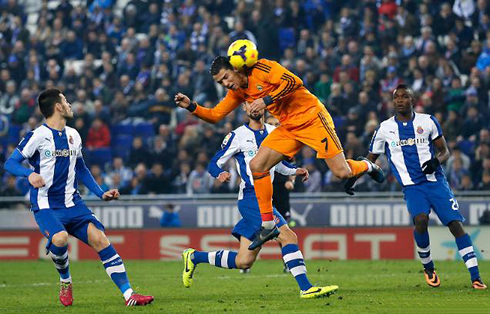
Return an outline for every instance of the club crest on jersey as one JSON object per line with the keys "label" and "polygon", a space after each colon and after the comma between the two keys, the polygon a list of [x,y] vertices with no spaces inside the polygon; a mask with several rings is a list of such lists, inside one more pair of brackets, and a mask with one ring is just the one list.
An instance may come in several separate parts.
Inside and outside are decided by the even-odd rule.
{"label": "club crest on jersey", "polygon": [[230,134],[227,134],[222,143],[221,147],[224,148],[226,146],[232,135],[232,133],[228,133]]}
{"label": "club crest on jersey", "polygon": [[261,93],[263,91],[263,87],[261,85],[257,84],[256,87]]}
{"label": "club crest on jersey", "polygon": [[74,144],[74,140],[72,136],[70,134],[69,138],[69,142],[70,144]]}
{"label": "club crest on jersey", "polygon": [[417,133],[419,134],[423,134],[424,130],[422,127],[423,126],[418,126],[417,129]]}

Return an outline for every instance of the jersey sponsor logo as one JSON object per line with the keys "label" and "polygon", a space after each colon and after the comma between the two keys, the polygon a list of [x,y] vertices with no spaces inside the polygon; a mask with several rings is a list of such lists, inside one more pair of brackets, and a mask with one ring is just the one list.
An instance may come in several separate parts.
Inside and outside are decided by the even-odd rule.
{"label": "jersey sponsor logo", "polygon": [[256,153],[256,151],[252,150],[250,150],[247,152],[248,156],[253,157]]}
{"label": "jersey sponsor logo", "polygon": [[230,134],[227,134],[222,143],[221,147],[224,148],[226,146],[232,135],[232,133],[228,133]]}
{"label": "jersey sponsor logo", "polygon": [[422,127],[423,126],[418,126],[417,129],[417,133],[419,134],[423,134],[424,130]]}
{"label": "jersey sponsor logo", "polygon": [[77,150],[74,150],[64,149],[62,150],[52,150],[54,151],[49,150],[45,150],[44,153],[45,157],[49,157],[47,158],[54,157],[65,157],[76,156],[77,154]]}
{"label": "jersey sponsor logo", "polygon": [[391,147],[406,146],[410,146],[422,144],[426,144],[428,142],[427,139],[423,138],[419,138],[413,139],[415,138],[408,138],[410,139],[406,139],[397,141],[393,141],[390,143]]}

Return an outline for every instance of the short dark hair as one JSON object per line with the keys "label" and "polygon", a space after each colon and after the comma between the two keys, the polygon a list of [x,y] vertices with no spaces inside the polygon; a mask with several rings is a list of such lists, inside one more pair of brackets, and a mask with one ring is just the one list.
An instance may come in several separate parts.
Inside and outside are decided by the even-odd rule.
{"label": "short dark hair", "polygon": [[54,112],[54,105],[57,103],[61,103],[62,101],[61,94],[63,93],[58,89],[48,89],[43,91],[39,94],[38,99],[37,101],[41,112],[45,118],[48,118],[52,116]]}
{"label": "short dark hair", "polygon": [[415,100],[415,95],[412,89],[406,84],[402,84],[404,83],[397,85],[397,87],[393,90],[393,94],[399,89],[405,89],[408,93],[412,100]]}
{"label": "short dark hair", "polygon": [[212,62],[210,69],[210,73],[212,76],[217,75],[220,71],[221,69],[232,70],[233,70],[233,67],[229,61],[229,57],[225,56],[217,56]]}

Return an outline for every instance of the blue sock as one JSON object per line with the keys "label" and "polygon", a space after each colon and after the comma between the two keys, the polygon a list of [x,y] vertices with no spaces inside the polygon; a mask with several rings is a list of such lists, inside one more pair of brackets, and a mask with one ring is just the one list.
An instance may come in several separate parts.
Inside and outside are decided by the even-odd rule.
{"label": "blue sock", "polygon": [[193,254],[193,256],[191,259],[194,264],[204,263],[208,263],[208,252],[195,251]]}
{"label": "blue sock", "polygon": [[430,249],[430,245],[429,234],[427,231],[424,233],[418,233],[414,228],[414,238],[416,242],[417,246],[417,252],[425,270],[434,270],[434,264],[431,257]]}
{"label": "blue sock", "polygon": [[71,282],[71,278],[69,270],[69,263],[68,254],[67,249],[68,251],[68,245],[62,247],[58,247],[53,244],[51,244],[49,248],[51,253],[51,257],[54,263],[56,268],[60,275],[60,280],[63,282]]}
{"label": "blue sock", "polygon": [[226,250],[221,250],[213,252],[209,252],[208,257],[209,264],[218,267],[223,268],[236,269],[236,260],[237,252]]}
{"label": "blue sock", "polygon": [[120,257],[115,250],[111,244],[108,247],[102,250],[98,253],[101,260],[107,273],[123,294],[127,301],[133,292],[130,285],[126,272],[123,261]]}
{"label": "blue sock", "polygon": [[466,234],[458,238],[456,238],[456,242],[459,252],[465,263],[465,264],[469,271],[471,276],[471,280],[473,281],[480,278],[477,258],[474,252],[470,235]]}
{"label": "blue sock", "polygon": [[309,289],[313,286],[312,285],[307,278],[306,273],[307,272],[303,256],[297,244],[288,244],[282,248],[282,253],[284,262],[293,276],[296,280],[301,290],[305,291]]}

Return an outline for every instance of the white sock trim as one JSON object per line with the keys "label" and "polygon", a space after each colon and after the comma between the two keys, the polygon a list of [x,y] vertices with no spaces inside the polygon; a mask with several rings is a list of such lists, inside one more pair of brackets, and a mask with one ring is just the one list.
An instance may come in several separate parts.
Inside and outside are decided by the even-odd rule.
{"label": "white sock trim", "polygon": [[431,248],[430,245],[425,248],[422,248],[418,247],[417,250],[419,253],[425,253],[429,252]]}
{"label": "white sock trim", "polygon": [[130,298],[133,293],[133,289],[132,288],[128,288],[123,294],[124,297],[126,301]]}
{"label": "white sock trim", "polygon": [[110,262],[120,257],[118,254],[116,254],[110,258],[101,262],[104,264]]}
{"label": "white sock trim", "polygon": [[269,221],[262,221],[262,222],[261,226],[265,228],[266,229],[270,229],[274,228],[275,224],[273,220]]}
{"label": "white sock trim", "polygon": [[293,260],[300,259],[304,259],[302,254],[301,251],[298,250],[298,251],[284,255],[283,258],[284,262],[287,263]]}
{"label": "white sock trim", "polygon": [[420,258],[420,259],[423,264],[427,264],[431,262],[432,260],[431,256],[424,258]]}
{"label": "white sock trim", "polygon": [[67,279],[64,279],[60,277],[60,282],[65,283],[72,283],[72,279],[70,275]]}
{"label": "white sock trim", "polygon": [[223,253],[221,259],[221,267],[224,268],[229,268],[228,265],[228,261],[229,251],[227,250],[223,250]]}
{"label": "white sock trim", "polygon": [[464,248],[460,250],[459,251],[460,256],[463,257],[469,253],[474,252],[474,250],[473,246],[469,246],[469,247]]}
{"label": "white sock trim", "polygon": [[365,160],[361,160],[366,163],[368,167],[367,173],[368,173],[372,172],[373,168],[372,164],[371,163],[371,162]]}
{"label": "white sock trim", "polygon": [[476,257],[474,257],[470,259],[465,262],[465,264],[468,269],[472,267],[478,266],[478,263]]}
{"label": "white sock trim", "polygon": [[214,251],[216,252],[209,252],[208,257],[208,261],[210,265],[215,265],[216,253],[218,252]]}
{"label": "white sock trim", "polygon": [[122,273],[126,272],[125,269],[124,264],[119,265],[113,266],[106,268],[106,273],[110,276],[114,273]]}
{"label": "white sock trim", "polygon": [[306,266],[297,266],[291,269],[290,270],[291,274],[295,277],[301,274],[306,274],[307,270],[306,271]]}
{"label": "white sock trim", "polygon": [[62,255],[60,255],[62,256],[56,255],[51,252],[51,258],[57,260],[62,260],[67,258],[68,256],[68,251],[66,252]]}

